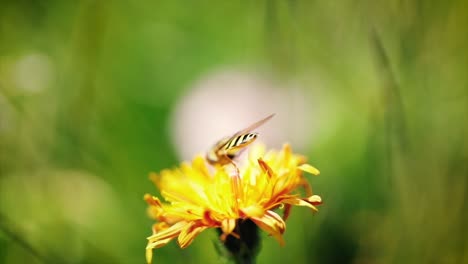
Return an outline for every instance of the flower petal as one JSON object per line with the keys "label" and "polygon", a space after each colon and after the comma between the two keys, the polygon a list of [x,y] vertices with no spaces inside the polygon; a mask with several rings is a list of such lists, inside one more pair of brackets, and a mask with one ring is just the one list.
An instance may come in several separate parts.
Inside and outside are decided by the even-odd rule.
{"label": "flower petal", "polygon": [[145,255],[147,263],[150,264],[152,261],[153,252],[153,248],[148,248],[147,246],[146,250],[146,254]]}
{"label": "flower petal", "polygon": [[283,232],[284,233],[286,226],[285,222],[283,220],[279,215],[272,211],[268,210],[262,217],[252,217],[251,220],[256,223],[259,227],[271,235],[276,239],[277,239],[280,244],[280,245],[284,245],[284,241],[282,237]]}
{"label": "flower petal", "polygon": [[256,204],[255,204],[242,209],[241,210],[244,216],[251,217],[260,217],[264,215],[265,214],[265,210],[260,205]]}
{"label": "flower petal", "polygon": [[199,171],[202,175],[209,179],[211,177],[209,173],[208,169],[206,165],[204,157],[198,156],[193,159],[192,164],[195,171]]}
{"label": "flower petal", "polygon": [[259,164],[261,169],[265,172],[266,172],[270,179],[274,176],[273,170],[270,167],[267,163],[260,158],[258,160],[258,164]]}
{"label": "flower petal", "polygon": [[310,208],[315,211],[319,211],[318,210],[314,205],[318,205],[322,203],[321,197],[317,195],[312,195],[311,197],[305,198],[295,198],[293,197],[283,200],[283,202],[288,204],[300,206],[305,206]]}
{"label": "flower petal", "polygon": [[206,226],[202,226],[200,225],[196,222],[192,222],[184,228],[180,234],[178,238],[178,242],[181,248],[184,248],[190,245],[193,241],[195,237],[207,228]]}
{"label": "flower petal", "polygon": [[[147,245],[146,248],[146,257],[147,263],[151,263],[152,257],[152,251],[153,249],[161,247],[165,245],[180,234],[183,229],[188,223],[184,221],[181,221],[169,227],[168,228],[155,233],[151,236],[147,238],[149,240]],[[156,228],[154,228],[153,231],[156,231]]]}
{"label": "flower petal", "polygon": [[149,194],[145,194],[144,197],[144,199],[149,205],[161,207],[161,202],[160,202],[159,198],[155,197],[156,196],[152,196]]}
{"label": "flower petal", "polygon": [[152,242],[148,242],[148,243],[146,247],[146,257],[147,263],[151,263],[153,254],[153,249],[158,248],[164,246],[170,242],[174,237],[170,237],[168,238]]}
{"label": "flower petal", "polygon": [[154,234],[163,230],[165,230],[169,228],[170,226],[165,222],[158,222],[154,224],[153,223],[152,231],[153,229],[153,234]]}
{"label": "flower petal", "polygon": [[[169,238],[171,239],[177,237],[183,229],[189,223],[185,221],[181,221],[165,229],[160,231],[154,234],[147,238],[149,240],[149,244],[157,244],[159,240],[160,241],[163,241]],[[155,248],[157,247],[152,247]]]}
{"label": "flower petal", "polygon": [[166,245],[167,244],[173,239],[175,238],[173,237],[169,237],[167,238],[151,242],[148,243],[146,249],[154,249],[159,248]]}
{"label": "flower petal", "polygon": [[285,204],[284,208],[283,219],[286,221],[290,214],[292,207],[292,205],[290,204]]}
{"label": "flower petal", "polygon": [[311,203],[315,205],[319,205],[322,204],[322,200],[320,196],[317,195],[313,195],[307,198],[307,200]]}
{"label": "flower petal", "polygon": [[221,228],[223,232],[223,233],[228,234],[232,233],[236,225],[236,220],[234,219],[224,219],[221,224]]}
{"label": "flower petal", "polygon": [[297,167],[298,169],[309,173],[315,175],[319,175],[320,173],[320,171],[314,167],[308,164],[303,164]]}

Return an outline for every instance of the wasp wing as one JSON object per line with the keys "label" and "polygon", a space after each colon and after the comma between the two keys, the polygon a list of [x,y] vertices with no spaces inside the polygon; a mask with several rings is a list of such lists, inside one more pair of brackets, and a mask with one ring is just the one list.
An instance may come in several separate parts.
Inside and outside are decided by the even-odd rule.
{"label": "wasp wing", "polygon": [[226,149],[225,151],[230,154],[235,155],[236,151],[237,152],[245,146],[243,145],[236,145],[234,144],[227,149],[227,145],[231,144],[232,141],[241,136],[247,134],[253,130],[259,127],[271,119],[275,114],[272,114],[260,120],[241,130],[237,132],[228,139],[227,139],[223,145],[220,145],[220,149]]}
{"label": "wasp wing", "polygon": [[237,136],[248,133],[253,130],[259,127],[272,118],[275,114],[272,114],[258,121],[243,129],[237,132],[233,135],[232,134],[231,139]]}

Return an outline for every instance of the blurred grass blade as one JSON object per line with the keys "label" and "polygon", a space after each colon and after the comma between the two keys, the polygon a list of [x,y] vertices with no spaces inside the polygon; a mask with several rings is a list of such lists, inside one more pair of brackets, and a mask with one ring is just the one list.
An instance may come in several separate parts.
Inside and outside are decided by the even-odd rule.
{"label": "blurred grass blade", "polygon": [[39,260],[44,263],[49,263],[49,260],[43,255],[31,244],[25,239],[23,239],[27,236],[24,236],[12,222],[8,220],[6,216],[2,213],[0,211],[0,230],[8,237],[14,242],[20,246],[26,251],[30,253],[32,255],[38,260]]}
{"label": "blurred grass blade", "polygon": [[384,106],[385,116],[384,116],[387,132],[387,146],[390,147],[394,139],[402,152],[408,150],[409,146],[409,142],[407,138],[406,124],[400,89],[394,73],[391,68],[391,65],[389,57],[385,49],[384,49],[382,41],[379,35],[375,29],[373,29],[370,35],[371,45],[374,50],[377,68],[378,68],[382,82],[382,99]]}

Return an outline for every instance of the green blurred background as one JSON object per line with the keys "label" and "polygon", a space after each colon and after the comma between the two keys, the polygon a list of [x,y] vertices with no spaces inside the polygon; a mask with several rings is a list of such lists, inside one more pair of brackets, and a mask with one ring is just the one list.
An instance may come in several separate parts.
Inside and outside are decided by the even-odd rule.
{"label": "green blurred background", "polygon": [[[324,198],[318,214],[296,207],[287,223],[286,246],[280,247],[274,239],[266,235],[257,263],[437,263],[468,263],[467,193],[468,159],[468,1],[328,1],[284,0],[223,2],[207,1],[63,1],[6,0],[0,3],[0,263],[144,263],[144,250],[152,222],[146,215],[145,193],[159,194],[147,177],[148,173],[175,166],[180,160],[171,137],[170,123],[175,106],[200,76],[223,67],[259,70],[274,83],[293,83],[317,95],[319,114],[303,113],[304,122],[317,122],[314,133],[326,133],[301,150],[323,174],[311,179],[314,191]],[[174,243],[155,251],[155,263],[223,263],[214,249],[215,231],[201,234],[189,248],[182,250]],[[230,104],[227,91],[225,107],[235,111],[244,106]],[[311,83],[309,76],[320,79],[321,86]],[[212,109],[222,114],[223,108]]]}

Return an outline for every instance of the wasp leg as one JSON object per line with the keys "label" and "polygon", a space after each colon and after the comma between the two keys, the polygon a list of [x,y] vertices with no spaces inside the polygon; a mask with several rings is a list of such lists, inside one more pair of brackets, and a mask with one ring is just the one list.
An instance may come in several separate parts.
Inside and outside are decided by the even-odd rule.
{"label": "wasp leg", "polygon": [[240,173],[239,169],[237,165],[234,161],[233,159],[235,157],[228,154],[223,156],[223,160],[224,158],[226,162],[226,165],[230,164],[234,167],[235,171],[235,176],[240,177]]}
{"label": "wasp leg", "polygon": [[236,171],[236,175],[239,177],[240,177],[240,172],[237,165],[233,162],[235,161],[232,161],[231,163],[234,167]]}

